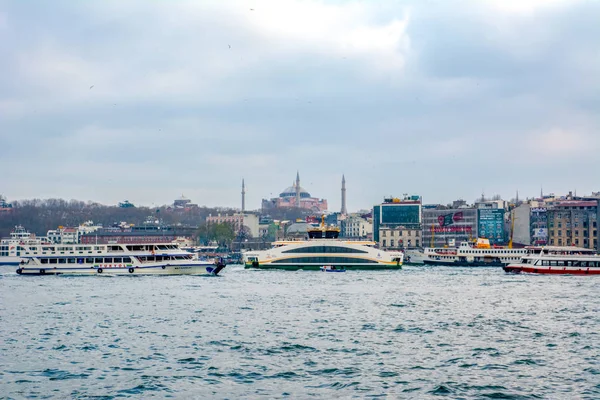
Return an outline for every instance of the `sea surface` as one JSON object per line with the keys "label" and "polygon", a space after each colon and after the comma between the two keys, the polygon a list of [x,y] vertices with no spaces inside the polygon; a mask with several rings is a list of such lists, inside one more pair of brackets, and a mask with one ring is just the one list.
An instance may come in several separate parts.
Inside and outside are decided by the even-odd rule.
{"label": "sea surface", "polygon": [[566,276],[506,275],[498,268],[407,267],[401,271],[361,271],[337,273],[244,270],[241,266],[228,266],[219,277],[182,276],[162,277],[35,277],[17,276],[11,267],[0,268],[0,398],[81,399],[155,398],[198,399],[276,398],[505,399],[600,399],[600,277]]}

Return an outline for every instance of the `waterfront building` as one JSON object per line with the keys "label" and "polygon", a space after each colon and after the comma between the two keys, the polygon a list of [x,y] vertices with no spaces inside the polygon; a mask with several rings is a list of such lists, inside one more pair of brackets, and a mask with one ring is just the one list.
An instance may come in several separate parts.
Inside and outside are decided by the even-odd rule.
{"label": "waterfront building", "polygon": [[509,229],[509,235],[512,235],[512,239],[514,244],[528,245],[532,244],[531,212],[532,208],[530,204],[526,203],[524,203],[514,208],[510,214],[510,218],[515,220],[509,220],[511,226]]}
{"label": "waterfront building", "polygon": [[174,200],[173,207],[174,209],[179,210],[185,210],[195,208],[199,207],[198,206],[198,205],[191,202],[191,200],[187,198],[182,194],[183,195],[179,198]]}
{"label": "waterfront building", "polygon": [[205,219],[208,224],[216,223],[214,224],[221,224],[226,223],[232,225],[236,234],[240,232],[244,226],[247,227],[252,237],[259,237],[259,216],[252,214],[241,213],[227,214],[220,214],[220,213],[215,216],[210,215]]}
{"label": "waterfront building", "polygon": [[373,230],[373,226],[372,221],[367,220],[367,219],[357,215],[351,215],[342,222],[342,231],[343,237],[347,238],[358,239],[367,239],[372,238]]}
{"label": "waterfront building", "polygon": [[555,201],[548,207],[547,212],[549,236],[549,244],[556,246],[576,246],[591,249],[598,249],[598,200],[565,200],[563,201]]}
{"label": "waterfront building", "polygon": [[423,213],[422,242],[422,247],[452,247],[459,246],[461,242],[472,241],[478,237],[478,214],[476,208],[467,206],[464,201],[454,202],[451,207],[440,206],[432,207],[430,206],[424,207]]}
{"label": "waterfront building", "polygon": [[373,207],[373,237],[375,242],[382,243],[380,232],[382,228],[398,229],[398,231],[413,230],[421,230],[422,214],[422,203],[421,196],[407,196],[402,199],[392,197],[388,198],[384,198],[384,202]]}
{"label": "waterfront building", "polygon": [[543,246],[548,244],[548,224],[547,209],[544,202],[531,202],[530,217],[531,240],[531,244],[538,246]]}
{"label": "waterfront building", "polygon": [[379,239],[378,243],[380,248],[385,249],[410,249],[422,247],[422,239],[421,237],[422,233],[420,228],[407,228],[403,226],[384,226],[379,228]]}
{"label": "waterfront building", "polygon": [[262,206],[263,212],[267,212],[271,209],[276,208],[299,208],[309,210],[316,212],[323,212],[327,211],[327,200],[312,197],[311,194],[301,187],[299,173],[297,173],[296,180],[293,184],[282,191],[278,197],[269,199],[262,199]]}
{"label": "waterfront building", "polygon": [[13,210],[13,206],[10,202],[9,204],[6,199],[1,195],[0,196],[0,214],[3,213],[10,212]]}
{"label": "waterfront building", "polygon": [[123,201],[125,202],[121,202],[117,205],[121,208],[131,208],[135,207],[135,205],[131,203],[127,200]]}

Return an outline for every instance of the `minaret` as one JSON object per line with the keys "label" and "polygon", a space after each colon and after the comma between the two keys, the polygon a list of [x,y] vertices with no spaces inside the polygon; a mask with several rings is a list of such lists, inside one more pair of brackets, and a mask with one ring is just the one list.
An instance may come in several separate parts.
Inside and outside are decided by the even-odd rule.
{"label": "minaret", "polygon": [[295,187],[296,193],[296,207],[300,208],[301,207],[300,198],[300,183],[299,172],[297,171],[296,183]]}
{"label": "minaret", "polygon": [[516,197],[515,202],[517,205],[519,202],[519,193],[517,189],[516,193]]}
{"label": "minaret", "polygon": [[245,211],[245,193],[246,195],[245,187],[245,183],[243,178],[242,181],[242,193],[241,191],[242,197],[242,204],[241,209],[242,215]]}
{"label": "minaret", "polygon": [[346,215],[347,215],[346,198],[346,194],[345,177],[343,174],[342,178],[341,197],[341,214]]}

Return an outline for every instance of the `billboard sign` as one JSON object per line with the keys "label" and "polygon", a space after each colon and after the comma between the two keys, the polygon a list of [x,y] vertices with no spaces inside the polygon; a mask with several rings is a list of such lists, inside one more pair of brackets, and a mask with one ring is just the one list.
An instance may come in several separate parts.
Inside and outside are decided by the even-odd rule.
{"label": "billboard sign", "polygon": [[490,243],[493,244],[501,243],[505,242],[505,237],[504,216],[505,212],[504,209],[478,209],[478,232],[481,237],[489,239]]}

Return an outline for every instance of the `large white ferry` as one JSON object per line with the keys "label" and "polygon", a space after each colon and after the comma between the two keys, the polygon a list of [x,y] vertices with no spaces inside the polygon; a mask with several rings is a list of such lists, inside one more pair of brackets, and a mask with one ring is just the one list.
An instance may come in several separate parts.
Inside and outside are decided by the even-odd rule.
{"label": "large white ferry", "polygon": [[179,248],[177,244],[167,243],[160,244],[124,244],[90,245],[81,244],[69,245],[49,245],[27,246],[17,270],[17,274],[28,275],[45,275],[74,274],[93,275],[97,274],[118,275],[159,275],[202,274],[216,275],[226,266],[221,260],[215,261],[201,261],[194,255]]}
{"label": "large white ferry", "polygon": [[339,228],[327,228],[321,225],[321,227],[308,230],[309,239],[302,241],[278,241],[273,243],[273,248],[262,251],[248,251],[242,256],[246,268],[300,270],[319,270],[324,266],[338,269],[355,270],[402,269],[403,253],[385,251],[374,247],[375,242],[338,240]]}
{"label": "large white ferry", "polygon": [[9,238],[3,238],[0,242],[0,265],[18,265],[22,260],[22,255],[37,255],[38,246],[44,244],[50,244],[46,237],[37,237],[29,232],[21,226],[16,226],[11,232]]}
{"label": "large white ferry", "polygon": [[409,252],[410,264],[416,264],[454,266],[497,266],[501,267],[520,260],[527,252],[525,248],[517,249],[490,246],[489,240],[485,239],[478,239],[475,243],[463,242],[456,248],[426,248],[421,252]]}
{"label": "large white ferry", "polygon": [[600,256],[596,254],[594,250],[575,247],[547,246],[543,247],[527,247],[527,254],[518,261],[502,268],[508,273],[561,274],[586,275],[600,275]]}

